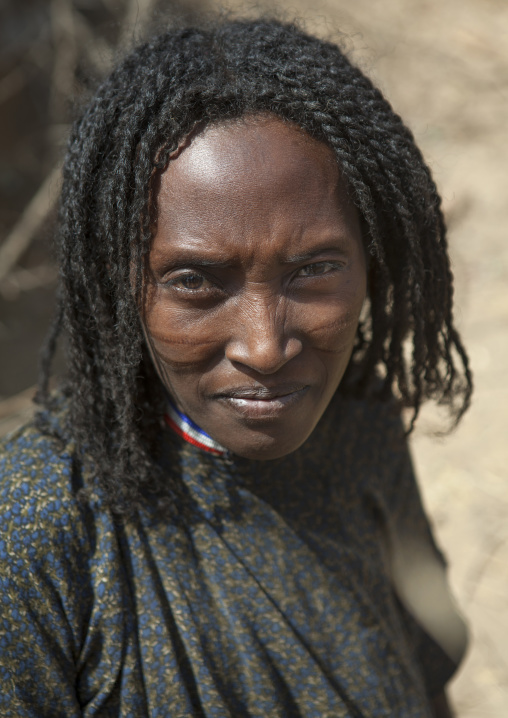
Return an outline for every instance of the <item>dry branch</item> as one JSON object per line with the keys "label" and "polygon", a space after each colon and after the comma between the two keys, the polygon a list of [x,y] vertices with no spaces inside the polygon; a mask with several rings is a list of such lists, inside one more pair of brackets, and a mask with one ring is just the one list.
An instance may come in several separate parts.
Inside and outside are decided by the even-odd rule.
{"label": "dry branch", "polygon": [[53,69],[51,81],[50,112],[54,118],[60,117],[64,113],[65,102],[73,93],[75,72],[78,54],[76,39],[76,30],[74,22],[74,11],[70,0],[51,0],[50,13],[52,32],[55,51]]}
{"label": "dry branch", "polygon": [[156,0],[128,0],[127,7],[122,25],[122,31],[119,46],[128,46],[134,40],[141,35],[150,17],[150,15],[156,3]]}
{"label": "dry branch", "polygon": [[43,263],[31,269],[20,268],[12,271],[0,283],[0,295],[5,299],[12,301],[16,300],[21,292],[48,286],[57,278],[57,269],[53,264]]}
{"label": "dry branch", "polygon": [[59,183],[61,169],[59,164],[47,177],[35,195],[25,209],[21,217],[0,247],[0,281],[6,277],[29,246],[35,234],[52,207],[56,196],[56,189]]}
{"label": "dry branch", "polygon": [[76,38],[80,48],[85,51],[89,60],[98,72],[104,75],[110,70],[114,53],[113,48],[95,32],[93,28],[80,12],[74,11],[74,26],[76,30]]}

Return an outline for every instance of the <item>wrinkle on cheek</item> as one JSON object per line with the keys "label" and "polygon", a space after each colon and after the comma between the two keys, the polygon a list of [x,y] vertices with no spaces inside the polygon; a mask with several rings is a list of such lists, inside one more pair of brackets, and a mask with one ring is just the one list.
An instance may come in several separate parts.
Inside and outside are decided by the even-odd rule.
{"label": "wrinkle on cheek", "polygon": [[355,310],[347,309],[341,307],[331,308],[326,306],[310,307],[308,316],[306,317],[300,305],[299,312],[302,318],[301,325],[304,329],[305,334],[315,340],[321,339],[326,345],[331,345],[338,341],[342,343],[351,339],[351,336],[355,334],[357,328],[362,305],[360,304]]}
{"label": "wrinkle on cheek", "polygon": [[356,331],[356,327],[358,323],[358,319],[357,315],[348,315],[335,318],[328,321],[322,321],[316,326],[310,327],[306,330],[306,334],[313,336],[324,333],[332,339],[335,337],[343,337],[346,331],[348,335],[352,332]]}
{"label": "wrinkle on cheek", "polygon": [[144,324],[153,349],[158,359],[167,365],[175,367],[197,365],[206,361],[214,351],[220,340],[215,323],[212,331],[211,327],[204,327],[201,323],[194,320],[183,320],[172,312],[165,312],[154,310],[145,312]]}
{"label": "wrinkle on cheek", "polygon": [[206,362],[210,356],[217,342],[217,338],[201,338],[198,340],[188,336],[171,334],[160,339],[152,334],[150,334],[153,347],[160,360],[169,365],[177,367],[180,366],[194,366]]}
{"label": "wrinkle on cheek", "polygon": [[174,375],[193,375],[205,372],[209,364],[208,358],[197,354],[190,355],[187,353],[183,356],[176,352],[170,355],[162,353],[156,352],[157,359],[164,369]]}
{"label": "wrinkle on cheek", "polygon": [[216,328],[222,323],[217,321],[216,315],[207,313],[203,318],[203,314],[158,306],[158,301],[154,300],[144,314],[144,323],[147,330],[153,340],[163,345],[205,346],[217,343],[219,333]]}
{"label": "wrinkle on cheek", "polygon": [[201,338],[197,340],[193,337],[183,333],[175,334],[171,334],[157,335],[157,333],[150,332],[150,335],[154,341],[162,346],[183,346],[192,348],[193,347],[208,347],[217,343],[217,336],[208,338],[210,339]]}

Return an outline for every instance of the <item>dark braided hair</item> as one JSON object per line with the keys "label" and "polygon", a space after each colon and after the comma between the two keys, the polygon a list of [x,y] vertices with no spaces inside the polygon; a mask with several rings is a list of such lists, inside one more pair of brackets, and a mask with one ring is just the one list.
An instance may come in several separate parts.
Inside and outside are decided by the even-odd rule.
{"label": "dark braided hair", "polygon": [[315,138],[328,144],[334,151],[362,219],[369,258],[370,311],[360,325],[348,372],[339,390],[364,397],[376,392],[383,400],[395,395],[413,411],[413,423],[424,399],[432,398],[449,407],[456,422],[469,405],[472,383],[467,357],[452,321],[453,282],[447,253],[446,232],[436,187],[409,130],[370,81],[334,44],[309,36],[293,25],[264,19],[252,21],[224,21],[212,27],[170,30],[132,51],[101,86],[72,130],[65,165],[59,217],[58,247],[61,269],[57,312],[43,352],[39,402],[51,407],[47,381],[57,336],[65,333],[69,362],[70,428],[78,446],[89,458],[114,510],[126,513],[146,494],[159,496],[167,504],[179,498],[180,486],[169,486],[154,461],[164,400],[161,385],[148,354],[139,318],[147,256],[151,243],[150,186],[154,173],[165,168],[170,154],[194,127],[255,113],[272,113],[300,126]]}

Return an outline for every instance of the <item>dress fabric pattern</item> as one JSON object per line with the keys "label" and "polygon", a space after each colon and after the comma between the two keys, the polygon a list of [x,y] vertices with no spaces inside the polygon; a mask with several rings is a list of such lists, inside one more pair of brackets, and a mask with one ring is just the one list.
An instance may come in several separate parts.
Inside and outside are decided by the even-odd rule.
{"label": "dress fabric pattern", "polygon": [[396,595],[390,573],[392,537],[409,531],[427,546],[440,567],[443,559],[435,547],[418,494],[399,418],[389,405],[336,398],[309,439],[292,455],[265,463],[209,453],[183,440],[167,427],[164,432],[161,461],[168,474],[181,476],[193,507],[193,520],[162,520],[147,502],[129,521],[112,516],[96,488],[86,503],[76,497],[87,480],[72,442],[44,436],[33,426],[22,428],[5,441],[0,460],[0,711],[1,717],[244,718],[430,718],[429,696],[440,691],[457,666],[426,632]]}

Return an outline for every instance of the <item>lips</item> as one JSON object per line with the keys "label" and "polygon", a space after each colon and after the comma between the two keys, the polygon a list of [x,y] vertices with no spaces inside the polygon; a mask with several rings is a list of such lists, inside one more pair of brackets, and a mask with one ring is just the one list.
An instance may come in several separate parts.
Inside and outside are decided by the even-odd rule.
{"label": "lips", "polygon": [[216,393],[213,398],[221,398],[242,399],[258,401],[269,401],[296,393],[309,387],[301,383],[284,383],[272,387],[262,386],[257,387],[249,386],[244,386],[227,389]]}
{"label": "lips", "polygon": [[275,419],[290,409],[294,408],[304,397],[310,387],[300,384],[285,384],[272,387],[237,387],[218,393],[215,398],[230,409],[244,418],[255,420],[266,420]]}

